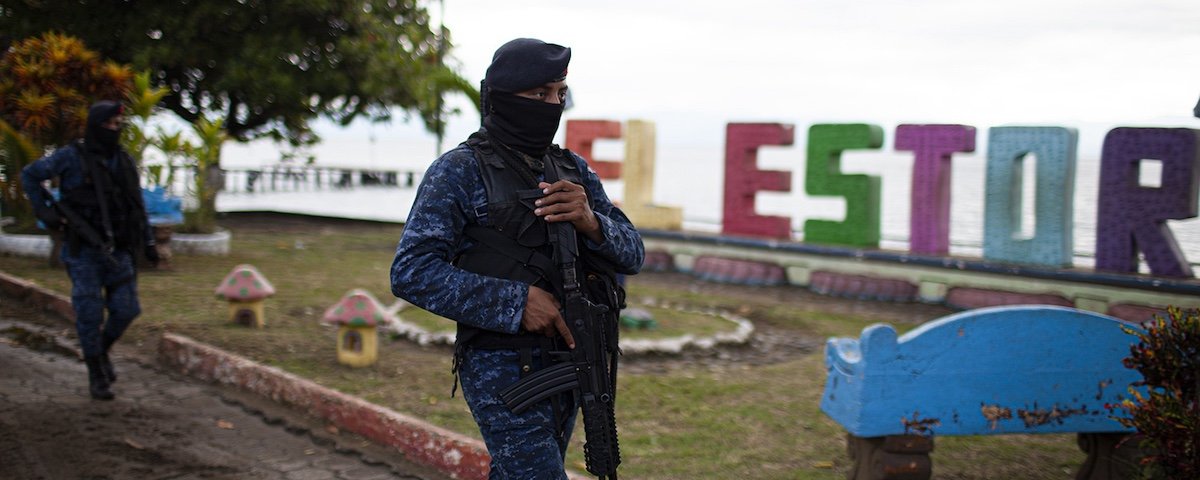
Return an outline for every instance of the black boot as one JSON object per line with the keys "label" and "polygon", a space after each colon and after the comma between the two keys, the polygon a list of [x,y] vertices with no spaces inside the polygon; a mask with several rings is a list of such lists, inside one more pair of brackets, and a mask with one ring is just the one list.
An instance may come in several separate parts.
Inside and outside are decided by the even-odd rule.
{"label": "black boot", "polygon": [[111,340],[106,337],[103,341],[103,352],[100,356],[100,368],[109,384],[115,383],[117,377],[112,363],[110,359],[109,352],[115,340]]}
{"label": "black boot", "polygon": [[114,396],[110,389],[110,385],[101,367],[101,357],[98,356],[94,357],[86,357],[85,361],[88,370],[89,388],[89,393],[93,399],[104,400],[112,400]]}

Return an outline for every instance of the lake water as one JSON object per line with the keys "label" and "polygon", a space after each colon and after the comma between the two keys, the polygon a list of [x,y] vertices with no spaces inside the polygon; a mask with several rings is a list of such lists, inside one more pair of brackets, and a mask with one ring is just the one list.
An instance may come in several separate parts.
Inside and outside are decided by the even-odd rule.
{"label": "lake water", "polygon": [[[708,142],[681,141],[660,135],[655,172],[655,202],[660,205],[682,207],[686,230],[718,232],[722,208],[724,160],[723,129],[711,132],[719,138]],[[307,191],[264,194],[224,193],[217,199],[219,211],[269,210],[396,222],[405,221],[416,189],[373,187],[363,187],[346,191]],[[874,174],[882,179],[882,248],[906,251],[909,226],[909,189],[913,160],[911,152],[896,152],[889,143],[878,151],[854,151],[843,153],[842,172]],[[839,220],[844,216],[844,202],[839,198],[810,197],[803,193],[805,152],[803,124],[797,124],[796,146],[761,148],[759,155],[759,169],[792,171],[792,192],[763,192],[758,195],[758,213],[768,215],[789,215],[796,238],[802,239],[804,221],[811,218]],[[976,153],[954,154],[952,167],[951,228],[951,254],[977,257],[982,254],[983,230],[986,129],[980,127]],[[424,171],[433,157],[434,145],[429,139],[328,136],[315,152],[319,166],[390,169]],[[1107,129],[1081,129],[1074,199],[1075,266],[1089,267],[1094,264],[1100,145]],[[1167,222],[1190,263],[1200,266],[1200,218]],[[222,164],[228,168],[247,168],[265,164],[278,156],[270,146],[250,145],[227,150]],[[619,159],[624,155],[621,141],[597,141],[593,155],[598,159]],[[622,196],[622,181],[605,181],[608,196],[619,200]],[[1027,209],[1024,222],[1027,234],[1033,227],[1033,212]],[[1032,205],[1032,188],[1027,188],[1025,205]],[[884,127],[888,138],[894,130]]]}

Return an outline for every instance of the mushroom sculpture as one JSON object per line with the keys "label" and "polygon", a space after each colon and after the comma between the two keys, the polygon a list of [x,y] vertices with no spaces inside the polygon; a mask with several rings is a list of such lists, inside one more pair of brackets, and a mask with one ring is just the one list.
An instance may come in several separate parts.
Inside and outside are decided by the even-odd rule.
{"label": "mushroom sculpture", "polygon": [[230,318],[233,322],[247,326],[254,325],[261,329],[266,324],[263,309],[263,300],[275,293],[275,289],[254,266],[247,264],[236,265],[215,290],[216,296],[229,302],[230,308]]}
{"label": "mushroom sculpture", "polygon": [[338,325],[337,342],[337,356],[339,363],[354,367],[362,367],[374,364],[378,357],[378,343],[377,326],[386,321],[389,312],[368,292],[361,289],[354,289],[345,295],[338,303],[327,309],[323,317],[324,322]]}

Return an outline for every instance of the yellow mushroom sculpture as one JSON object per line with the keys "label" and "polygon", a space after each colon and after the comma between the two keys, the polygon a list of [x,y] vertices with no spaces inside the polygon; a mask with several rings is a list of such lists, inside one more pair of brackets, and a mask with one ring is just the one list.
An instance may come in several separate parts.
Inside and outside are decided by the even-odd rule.
{"label": "yellow mushroom sculpture", "polygon": [[322,322],[338,325],[337,342],[337,356],[339,363],[354,367],[364,367],[374,364],[378,358],[378,341],[377,326],[388,323],[388,311],[368,292],[361,289],[353,289],[336,304],[326,310]]}
{"label": "yellow mushroom sculpture", "polygon": [[230,308],[230,318],[232,322],[248,326],[253,325],[259,328],[264,328],[265,322],[263,303],[264,299],[275,294],[275,289],[271,284],[254,266],[247,264],[242,264],[236,266],[217,287],[215,291],[216,296],[229,302]]}

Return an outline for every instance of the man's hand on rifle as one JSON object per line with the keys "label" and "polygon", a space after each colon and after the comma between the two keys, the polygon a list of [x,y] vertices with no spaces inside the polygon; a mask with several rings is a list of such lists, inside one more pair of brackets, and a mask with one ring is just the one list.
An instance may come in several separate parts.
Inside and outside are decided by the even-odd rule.
{"label": "man's hand on rifle", "polygon": [[533,212],[548,222],[557,222],[568,221],[572,223],[577,231],[596,243],[602,243],[603,239],[601,235],[599,222],[590,207],[586,190],[583,186],[565,180],[561,180],[551,184],[542,181],[539,186],[546,195],[534,203],[538,208]]}
{"label": "man's hand on rifle", "polygon": [[155,245],[151,244],[144,247],[144,253],[145,257],[153,267],[157,267],[160,261],[160,257]]}
{"label": "man's hand on rifle", "polygon": [[559,310],[560,306],[552,294],[536,286],[530,286],[526,304],[522,317],[522,326],[527,331],[544,335],[550,338],[560,334],[565,340],[569,348],[575,348],[575,341]]}
{"label": "man's hand on rifle", "polygon": [[59,215],[59,213],[54,209],[49,207],[40,209],[36,212],[36,216],[43,224],[48,231],[57,231],[64,230],[67,221]]}

